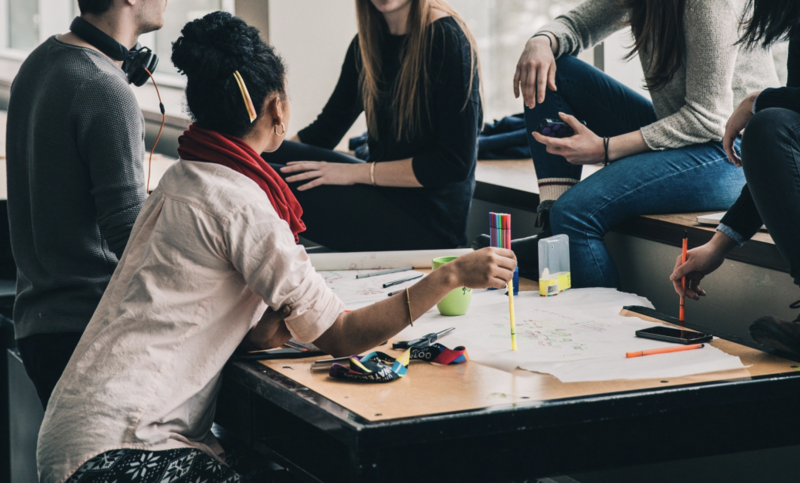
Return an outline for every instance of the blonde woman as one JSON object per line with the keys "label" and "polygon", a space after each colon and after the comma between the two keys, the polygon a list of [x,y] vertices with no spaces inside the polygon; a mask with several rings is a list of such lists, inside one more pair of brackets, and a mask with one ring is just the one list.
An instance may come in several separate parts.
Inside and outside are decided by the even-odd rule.
{"label": "blonde woman", "polygon": [[[282,165],[279,169],[303,207],[308,239],[339,251],[448,248],[466,244],[466,227],[473,190],[478,134],[482,121],[478,60],[475,41],[463,19],[444,0],[356,0],[359,33],[348,49],[337,86],[318,118],[274,153],[264,153],[264,160]],[[366,163],[332,151],[362,112],[367,113],[369,158]]]}

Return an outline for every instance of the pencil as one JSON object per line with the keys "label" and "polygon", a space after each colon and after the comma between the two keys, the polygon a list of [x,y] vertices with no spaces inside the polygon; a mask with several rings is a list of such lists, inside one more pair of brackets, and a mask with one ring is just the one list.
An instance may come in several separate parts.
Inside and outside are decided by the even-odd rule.
{"label": "pencil", "polygon": [[689,345],[664,348],[630,352],[626,352],[626,358],[631,358],[643,356],[661,354],[668,353],[691,350],[703,348],[705,344],[692,344],[694,345]]}
{"label": "pencil", "polygon": [[[682,244],[682,264],[686,263],[687,256],[688,242],[688,234],[685,228]],[[679,320],[682,326],[685,321],[685,296],[681,295],[680,299],[679,316]],[[686,277],[684,276],[681,281],[682,288],[685,295],[686,285]]]}
{"label": "pencil", "polygon": [[510,327],[511,337],[512,351],[517,351],[517,345],[515,327],[515,317],[513,293],[513,280],[508,281],[509,312],[510,310]]}
{"label": "pencil", "polygon": [[413,270],[414,267],[408,266],[410,267],[405,267],[385,270],[383,271],[357,275],[356,278],[357,279],[367,278],[377,276],[394,273],[406,271]]}
{"label": "pencil", "polygon": [[424,274],[420,273],[420,274],[406,278],[400,279],[385,283],[381,287],[386,288],[393,286],[410,281],[415,280],[422,277]]}

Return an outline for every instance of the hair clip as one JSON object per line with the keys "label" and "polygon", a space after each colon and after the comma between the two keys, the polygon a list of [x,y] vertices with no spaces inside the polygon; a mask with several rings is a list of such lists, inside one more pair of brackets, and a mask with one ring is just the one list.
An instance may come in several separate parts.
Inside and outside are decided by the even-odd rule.
{"label": "hair clip", "polygon": [[233,74],[235,78],[244,100],[248,113],[251,124],[257,117],[257,113],[253,103],[243,79],[237,69]]}

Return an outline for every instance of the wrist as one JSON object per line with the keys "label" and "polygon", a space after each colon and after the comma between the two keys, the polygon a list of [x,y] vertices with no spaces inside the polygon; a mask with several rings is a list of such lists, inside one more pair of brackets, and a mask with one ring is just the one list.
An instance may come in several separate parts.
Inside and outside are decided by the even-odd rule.
{"label": "wrist", "polygon": [[456,263],[451,262],[443,265],[433,273],[439,272],[442,278],[439,282],[446,286],[448,293],[452,290],[464,285],[461,280],[460,274]]}
{"label": "wrist", "polygon": [[596,153],[595,157],[595,161],[600,164],[606,164],[606,158],[608,154],[610,160],[610,141],[608,145],[606,144],[606,140],[611,138],[597,137],[597,140],[595,144],[595,149]]}
{"label": "wrist", "polygon": [[351,165],[354,171],[353,179],[354,183],[363,184],[372,184],[371,182],[370,175],[371,163],[360,163]]}
{"label": "wrist", "polygon": [[531,40],[540,40],[546,43],[548,47],[552,52],[555,57],[558,49],[558,40],[556,36],[552,32],[544,31],[535,33]]}
{"label": "wrist", "polygon": [[555,55],[555,41],[554,36],[548,33],[544,32],[540,32],[531,37],[528,41],[529,45],[538,47],[545,48],[550,51]]}
{"label": "wrist", "polygon": [[756,103],[758,98],[763,91],[758,91],[750,94],[746,97],[748,110],[751,115],[756,115]]}
{"label": "wrist", "polygon": [[734,248],[738,246],[737,242],[727,235],[720,231],[717,231],[712,238],[708,243],[708,244],[713,251],[721,255],[724,255],[731,251]]}

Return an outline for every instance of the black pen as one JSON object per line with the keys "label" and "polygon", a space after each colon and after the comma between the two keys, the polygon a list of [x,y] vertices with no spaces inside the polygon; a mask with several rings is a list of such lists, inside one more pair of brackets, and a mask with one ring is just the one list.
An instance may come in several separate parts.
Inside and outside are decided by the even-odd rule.
{"label": "black pen", "polygon": [[407,278],[397,280],[390,282],[384,283],[381,287],[386,288],[406,282],[414,280],[422,277],[425,274],[418,274],[418,275]]}

